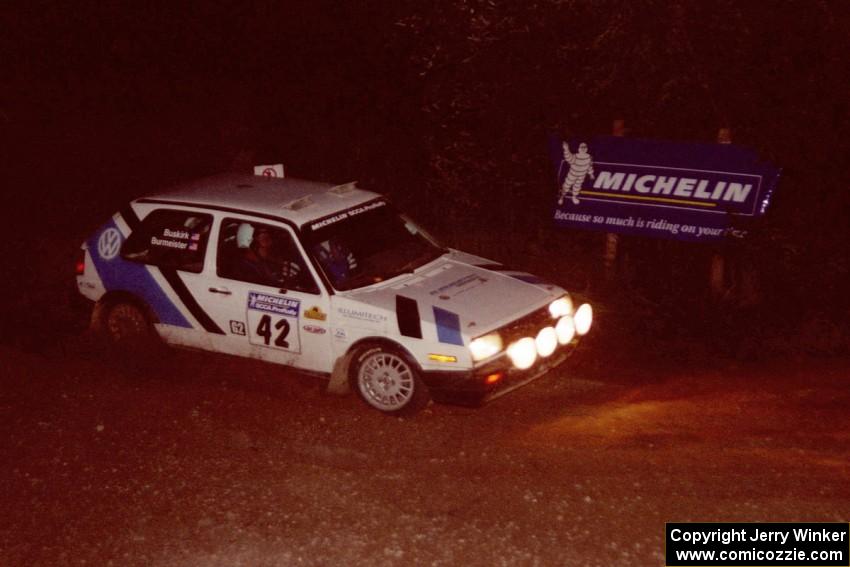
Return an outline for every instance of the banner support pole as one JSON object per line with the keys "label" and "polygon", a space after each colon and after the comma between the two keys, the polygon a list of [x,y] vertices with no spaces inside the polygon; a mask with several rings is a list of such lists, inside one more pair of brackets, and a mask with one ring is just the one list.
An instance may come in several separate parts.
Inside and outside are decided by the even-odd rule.
{"label": "banner support pole", "polygon": [[[617,234],[613,233],[606,233],[605,238],[605,244],[603,257],[605,272],[605,277],[608,282],[612,281],[616,274],[616,265],[618,250],[619,239]],[[612,135],[616,137],[623,137],[625,134],[625,124],[623,119],[614,119],[612,126]]]}
{"label": "banner support pole", "polygon": [[[721,251],[715,251],[712,255],[711,259],[709,277],[709,282],[711,294],[714,299],[718,299],[722,297],[725,289],[725,257]],[[717,143],[724,144],[732,144],[732,135],[730,127],[722,127],[718,129],[717,139]]]}

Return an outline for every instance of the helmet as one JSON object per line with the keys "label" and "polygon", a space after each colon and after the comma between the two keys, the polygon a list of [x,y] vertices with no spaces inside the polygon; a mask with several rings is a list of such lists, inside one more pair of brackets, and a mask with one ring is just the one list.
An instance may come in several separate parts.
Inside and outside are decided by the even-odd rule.
{"label": "helmet", "polygon": [[254,231],[254,227],[249,223],[241,223],[238,228],[236,237],[237,247],[241,249],[249,248],[253,239]]}

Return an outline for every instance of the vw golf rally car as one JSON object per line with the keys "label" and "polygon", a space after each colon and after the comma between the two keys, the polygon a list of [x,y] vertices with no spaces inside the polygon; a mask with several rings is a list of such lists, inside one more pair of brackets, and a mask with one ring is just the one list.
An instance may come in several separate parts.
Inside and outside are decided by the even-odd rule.
{"label": "vw golf rally car", "polygon": [[81,294],[93,302],[92,325],[114,343],[128,345],[161,339],[168,344],[255,358],[330,377],[329,390],[342,394],[352,386],[369,406],[394,415],[414,414],[431,400],[476,405],[534,379],[561,362],[590,327],[593,313],[589,304],[575,306],[566,291],[527,273],[512,271],[492,261],[441,246],[382,196],[348,184],[339,186],[299,180],[243,175],[225,175],[204,179],[132,201],[84,241],[77,267],[77,285]]}

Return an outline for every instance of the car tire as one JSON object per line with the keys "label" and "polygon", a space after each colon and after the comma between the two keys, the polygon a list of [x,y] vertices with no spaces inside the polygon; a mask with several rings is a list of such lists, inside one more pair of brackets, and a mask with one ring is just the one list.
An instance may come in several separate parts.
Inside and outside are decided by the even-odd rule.
{"label": "car tire", "polygon": [[358,352],[352,360],[350,371],[351,386],[368,405],[387,414],[397,416],[410,416],[419,412],[427,406],[431,399],[429,392],[421,378],[417,367],[398,349],[381,345],[375,345],[364,348]]}
{"label": "car tire", "polygon": [[99,327],[107,348],[121,363],[134,368],[147,369],[161,362],[167,350],[156,332],[146,311],[143,306],[135,302],[121,299],[105,305]]}
{"label": "car tire", "polygon": [[145,313],[135,304],[123,301],[119,301],[109,306],[105,314],[103,328],[109,343],[116,345],[128,345],[141,342],[145,343],[149,341],[152,335],[150,323]]}

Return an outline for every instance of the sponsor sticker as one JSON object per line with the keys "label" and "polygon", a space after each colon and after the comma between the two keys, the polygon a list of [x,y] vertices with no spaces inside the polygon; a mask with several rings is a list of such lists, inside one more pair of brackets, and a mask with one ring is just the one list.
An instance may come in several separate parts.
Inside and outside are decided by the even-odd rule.
{"label": "sponsor sticker", "polygon": [[251,291],[248,298],[248,308],[250,309],[288,316],[297,318],[299,315],[300,300]]}
{"label": "sponsor sticker", "polygon": [[476,274],[469,274],[429,292],[431,296],[439,296],[440,299],[448,299],[466,292],[487,282],[487,278],[482,277]]}
{"label": "sponsor sticker", "polygon": [[345,211],[338,213],[315,222],[310,225],[310,229],[315,231],[324,227],[331,225],[349,218],[387,205],[386,201],[381,200],[370,203],[349,209]]}
{"label": "sponsor sticker", "polygon": [[314,325],[305,325],[302,327],[307,333],[318,334],[324,334],[327,332],[325,328]]}
{"label": "sponsor sticker", "polygon": [[355,309],[347,308],[339,308],[338,311],[342,316],[347,318],[375,323],[383,322],[387,320],[387,317],[383,315]]}
{"label": "sponsor sticker", "polygon": [[313,306],[308,309],[304,311],[304,318],[311,319],[321,321],[325,321],[327,318],[327,314],[322,311],[318,306]]}

